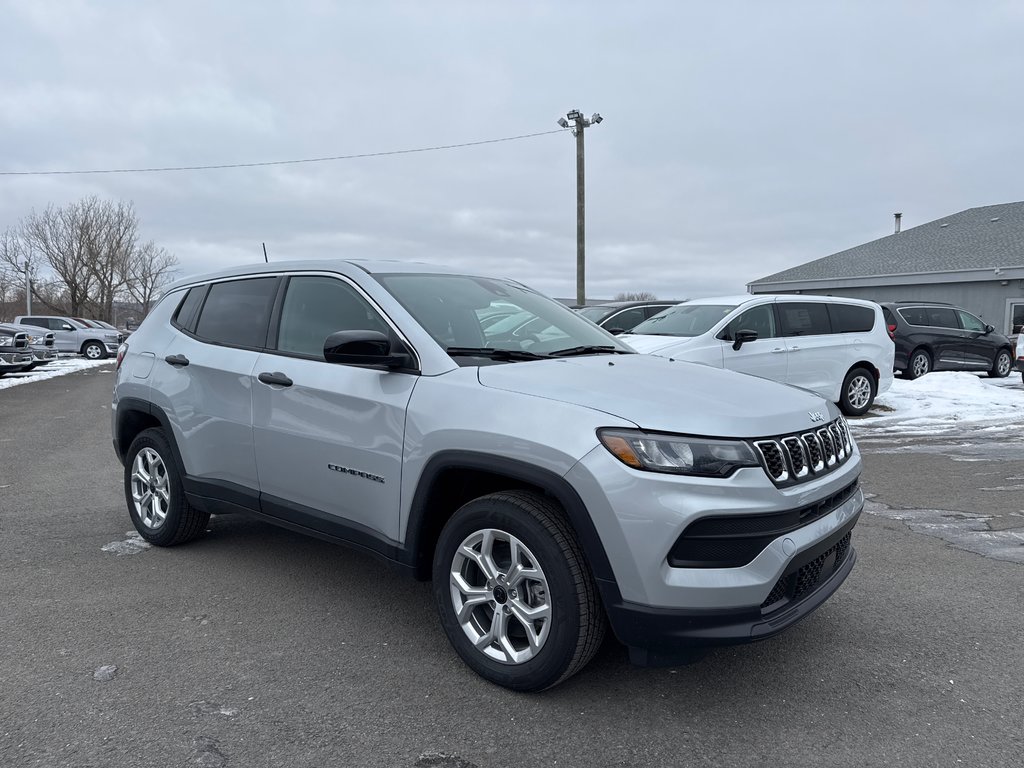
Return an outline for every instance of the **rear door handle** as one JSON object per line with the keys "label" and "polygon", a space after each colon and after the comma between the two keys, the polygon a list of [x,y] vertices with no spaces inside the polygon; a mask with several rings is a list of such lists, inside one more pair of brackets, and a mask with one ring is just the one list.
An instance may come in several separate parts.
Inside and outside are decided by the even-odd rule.
{"label": "rear door handle", "polygon": [[789,346],[789,351],[799,351],[800,349],[800,347],[796,346]]}
{"label": "rear door handle", "polygon": [[189,359],[183,355],[179,354],[165,356],[165,362],[177,367],[185,367],[189,365]]}
{"label": "rear door handle", "polygon": [[280,372],[262,372],[257,377],[259,381],[268,385],[275,386],[290,387],[294,382],[284,374]]}

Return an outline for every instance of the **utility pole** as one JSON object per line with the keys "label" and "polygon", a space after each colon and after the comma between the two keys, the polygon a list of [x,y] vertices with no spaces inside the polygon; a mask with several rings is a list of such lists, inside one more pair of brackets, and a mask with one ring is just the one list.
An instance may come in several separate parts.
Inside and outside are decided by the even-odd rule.
{"label": "utility pole", "polygon": [[31,285],[29,267],[29,262],[26,262],[24,266],[25,282],[26,304],[26,314],[31,316],[32,312],[31,305]]}
{"label": "utility pole", "polygon": [[576,139],[577,183],[577,227],[576,304],[585,305],[585,176],[584,145],[584,129],[603,121],[603,117],[598,113],[594,113],[589,119],[584,117],[576,108],[567,113],[566,118],[559,118],[558,123],[562,128],[570,128],[570,120],[573,127],[572,132]]}

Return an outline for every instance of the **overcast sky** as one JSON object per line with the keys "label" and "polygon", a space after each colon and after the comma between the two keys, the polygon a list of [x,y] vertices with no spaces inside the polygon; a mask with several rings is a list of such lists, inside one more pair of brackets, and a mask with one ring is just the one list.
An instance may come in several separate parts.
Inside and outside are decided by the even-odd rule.
{"label": "overcast sky", "polygon": [[[892,212],[903,211],[904,229],[969,207],[1022,200],[1024,2],[604,2],[370,1],[194,2],[0,0],[0,171],[65,170],[244,163],[415,149],[557,130],[556,120],[572,108],[603,114],[604,123],[587,130],[587,297],[608,298],[621,291],[646,289],[666,299],[741,292],[750,280],[892,233]],[[318,257],[370,257],[445,263],[488,274],[512,276],[557,297],[575,296],[575,150],[570,132],[459,149],[275,167],[158,173],[58,176],[0,176],[0,230],[32,211],[93,195],[134,201],[144,235],[176,253],[184,274],[261,260],[264,240],[272,260]]]}

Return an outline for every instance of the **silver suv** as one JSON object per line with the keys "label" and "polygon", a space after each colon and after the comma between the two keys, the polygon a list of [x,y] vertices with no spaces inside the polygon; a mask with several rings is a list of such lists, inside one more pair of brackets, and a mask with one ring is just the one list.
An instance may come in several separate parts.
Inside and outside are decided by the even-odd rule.
{"label": "silver suv", "polygon": [[[582,668],[596,652],[608,625],[640,665],[676,663],[708,645],[749,642],[776,634],[802,618],[833,594],[855,565],[851,532],[863,508],[860,455],[836,406],[807,391],[709,366],[638,354],[566,307],[512,281],[396,262],[315,261],[263,264],[175,283],[119,353],[112,411],[113,443],[124,470],[124,490],[131,520],[143,538],[158,546],[181,544],[204,533],[211,513],[240,509],[298,531],[357,547],[432,583],[442,627],[460,657],[483,678],[512,689],[534,691],[553,686]],[[536,316],[545,332],[516,336],[484,321],[500,306]]]}

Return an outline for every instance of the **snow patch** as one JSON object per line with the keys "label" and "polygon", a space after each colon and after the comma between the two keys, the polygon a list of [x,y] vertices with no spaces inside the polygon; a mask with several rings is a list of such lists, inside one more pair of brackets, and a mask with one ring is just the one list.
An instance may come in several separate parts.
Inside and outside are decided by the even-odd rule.
{"label": "snow patch", "polygon": [[[42,367],[26,372],[21,372],[9,374],[0,379],[0,390],[9,388],[23,384],[50,379],[85,370],[115,363],[113,359],[96,360],[74,357],[62,357],[57,360],[53,361]],[[110,371],[100,371],[105,374]]]}
{"label": "snow patch", "polygon": [[128,531],[126,540],[112,542],[102,546],[101,550],[105,552],[110,552],[116,555],[134,555],[152,547],[152,545],[144,540],[136,531]]}

